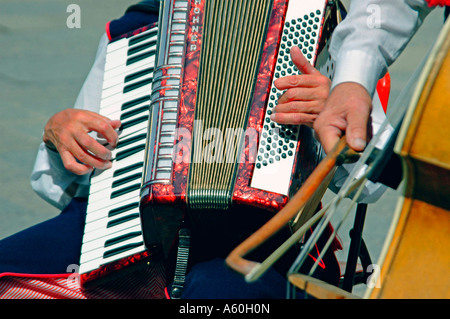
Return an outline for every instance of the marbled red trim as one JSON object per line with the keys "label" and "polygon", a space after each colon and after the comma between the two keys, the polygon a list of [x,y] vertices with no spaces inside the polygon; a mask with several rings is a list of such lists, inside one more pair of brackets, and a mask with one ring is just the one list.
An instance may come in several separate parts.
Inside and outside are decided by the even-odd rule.
{"label": "marbled red trim", "polygon": [[144,251],[144,252],[127,257],[121,259],[115,262],[113,262],[100,266],[99,268],[88,273],[80,274],[80,285],[83,287],[93,283],[95,281],[113,273],[123,270],[131,266],[131,265],[135,265],[140,262],[146,261],[153,255],[148,251]]}
{"label": "marbled red trim", "polygon": [[[258,78],[255,87],[253,100],[249,114],[247,129],[254,129],[260,134],[262,130],[264,117],[275,68],[280,41],[283,28],[285,13],[287,9],[288,1],[284,0],[274,0],[273,7],[264,47],[261,57],[261,62],[258,73]],[[270,210],[275,212],[282,208],[287,202],[287,197],[282,195],[256,189],[249,186],[251,181],[254,164],[256,161],[255,154],[250,154],[249,145],[244,145],[236,180],[235,188],[233,194],[233,202],[237,205],[247,205],[259,207],[266,210]],[[260,144],[257,141],[256,145]]]}

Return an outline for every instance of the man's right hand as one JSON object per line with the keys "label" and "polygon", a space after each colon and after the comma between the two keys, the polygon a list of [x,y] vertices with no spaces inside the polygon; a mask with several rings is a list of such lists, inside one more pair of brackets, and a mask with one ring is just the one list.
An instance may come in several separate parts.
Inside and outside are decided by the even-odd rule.
{"label": "man's right hand", "polygon": [[118,134],[116,131],[121,125],[120,120],[111,120],[97,113],[85,110],[73,109],[67,109],[53,115],[46,124],[44,131],[43,140],[47,145],[55,147],[59,153],[66,169],[78,175],[83,175],[92,172],[93,168],[106,169],[111,167],[111,151],[88,134],[93,131],[105,139],[112,148],[115,148],[118,142]]}
{"label": "man's right hand", "polygon": [[356,151],[363,151],[367,143],[372,137],[372,125],[370,116],[372,108],[372,100],[366,89],[361,84],[350,82],[346,82],[338,85],[333,89],[325,104],[324,108],[315,121],[313,126],[326,153],[331,151],[341,137],[345,134],[349,146]]}

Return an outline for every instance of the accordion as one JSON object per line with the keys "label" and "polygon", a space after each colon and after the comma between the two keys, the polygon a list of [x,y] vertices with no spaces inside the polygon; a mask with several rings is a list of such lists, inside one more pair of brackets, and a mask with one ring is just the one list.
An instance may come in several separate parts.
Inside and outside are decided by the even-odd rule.
{"label": "accordion", "polygon": [[159,21],[153,25],[142,28],[113,41],[108,46],[100,114],[123,121],[118,146],[113,151],[113,167],[108,170],[95,172],[92,177],[80,263],[81,284],[86,287],[99,279],[140,264],[150,265],[156,275],[153,286],[158,296],[164,288],[162,260],[167,256],[184,219],[200,212],[215,214],[254,211],[272,214],[280,210],[300,186],[321,159],[321,149],[309,127],[280,125],[270,120],[270,115],[280,93],[273,85],[274,79],[299,72],[290,59],[289,49],[295,45],[300,47],[307,59],[324,73],[332,73],[333,67],[327,53],[327,40],[336,23],[336,6],[323,0],[230,0],[171,0],[161,2]]}
{"label": "accordion", "polygon": [[[281,92],[273,84],[274,79],[299,72],[290,59],[290,47],[297,45],[313,65],[321,52],[326,52],[325,20],[331,30],[333,19],[324,19],[331,10],[326,1],[288,1],[272,0],[235,1],[164,1],[161,15],[158,53],[152,87],[147,156],[141,195],[141,216],[144,238],[147,247],[161,246],[166,255],[169,250],[181,222],[187,216],[196,221],[195,215],[206,216],[202,212],[218,216],[222,212],[277,211],[281,209],[318,163],[321,150],[310,129],[305,126],[279,125],[269,118]],[[323,57],[324,66],[331,60]]]}

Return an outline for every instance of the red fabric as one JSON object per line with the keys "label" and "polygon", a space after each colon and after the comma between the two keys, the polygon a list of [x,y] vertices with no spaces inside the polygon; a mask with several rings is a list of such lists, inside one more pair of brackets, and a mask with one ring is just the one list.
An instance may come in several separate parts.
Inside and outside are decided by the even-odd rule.
{"label": "red fabric", "polygon": [[426,0],[426,3],[427,1],[429,7],[438,6],[445,6],[450,5],[450,0]]}
{"label": "red fabric", "polygon": [[105,29],[105,30],[109,40],[112,40],[112,38],[110,30],[110,23],[112,22],[108,22],[107,24],[106,22]]}
{"label": "red fabric", "polygon": [[386,114],[389,99],[391,83],[390,73],[386,73],[386,74],[383,78],[378,81],[377,88],[377,92],[384,111]]}
{"label": "red fabric", "polygon": [[147,267],[143,269],[120,277],[107,284],[97,286],[91,289],[84,289],[80,287],[78,274],[73,273],[44,275],[5,273],[0,274],[0,299],[166,299],[163,287],[161,293],[157,292],[152,288],[151,279],[155,276],[154,272],[160,270]]}

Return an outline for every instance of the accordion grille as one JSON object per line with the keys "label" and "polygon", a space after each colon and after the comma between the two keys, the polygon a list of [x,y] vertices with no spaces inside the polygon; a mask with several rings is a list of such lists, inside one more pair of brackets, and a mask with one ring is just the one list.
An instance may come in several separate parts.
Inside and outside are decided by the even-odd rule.
{"label": "accordion grille", "polygon": [[264,42],[266,29],[272,6],[272,0],[234,0],[228,1],[214,0],[206,2],[203,30],[199,73],[195,111],[195,117],[188,190],[188,202],[191,208],[196,209],[204,208],[225,209],[230,205],[238,156],[238,151],[245,136],[245,129],[248,110],[252,99],[254,83],[257,77],[260,55]]}

